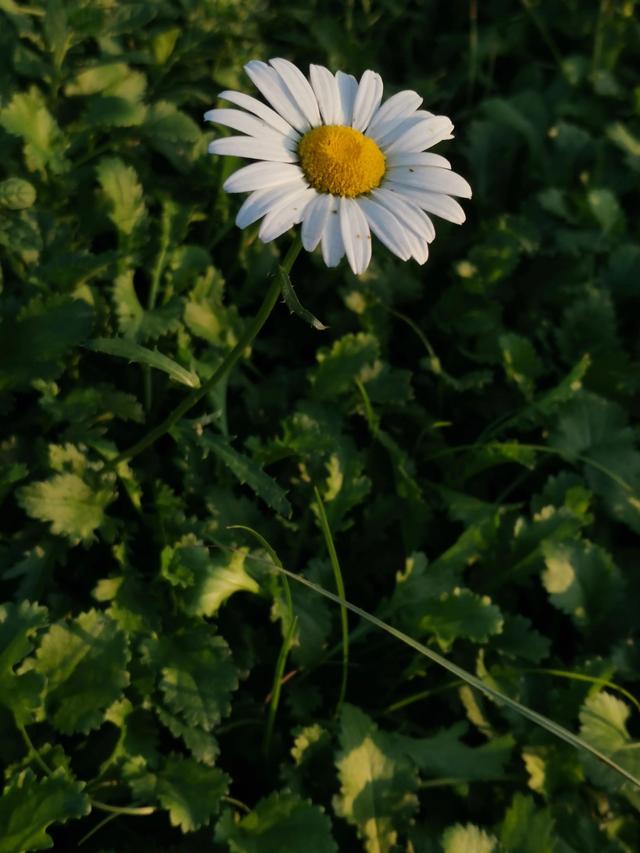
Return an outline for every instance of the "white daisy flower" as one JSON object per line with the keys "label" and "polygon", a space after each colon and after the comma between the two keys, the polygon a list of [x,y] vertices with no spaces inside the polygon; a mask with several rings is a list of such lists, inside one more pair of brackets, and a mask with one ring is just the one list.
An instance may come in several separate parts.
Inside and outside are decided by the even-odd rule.
{"label": "white daisy flower", "polygon": [[311,252],[320,244],[326,266],[335,267],[345,254],[355,275],[366,271],[371,258],[371,232],[398,257],[424,264],[428,257],[428,245],[436,236],[430,213],[460,225],[466,219],[463,209],[452,196],[471,198],[469,182],[451,170],[450,163],[442,156],[426,151],[441,141],[452,138],[453,125],[449,118],[421,110],[422,99],[415,91],[401,91],[382,103],[383,85],[380,75],[367,69],[358,83],[354,76],[338,71],[335,75],[323,66],[311,65],[308,80],[294,64],[279,57],[268,62],[251,61],[244,67],[249,77],[271,106],[241,92],[225,91],[218,96],[242,109],[211,109],[204,118],[246,134],[216,139],[209,146],[209,153],[242,157],[257,161],[234,172],[223,185],[227,193],[250,192],[237,214],[236,223],[242,229],[262,218],[259,236],[264,243],[273,240],[300,222],[303,248]]}

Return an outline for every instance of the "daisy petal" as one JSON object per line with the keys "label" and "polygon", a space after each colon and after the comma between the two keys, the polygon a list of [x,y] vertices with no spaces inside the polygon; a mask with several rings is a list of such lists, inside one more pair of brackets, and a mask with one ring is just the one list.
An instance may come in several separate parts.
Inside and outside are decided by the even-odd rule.
{"label": "daisy petal", "polygon": [[380,127],[376,133],[375,141],[384,151],[394,142],[406,133],[410,129],[433,117],[432,113],[422,110],[418,110],[411,114],[399,119],[386,122]]}
{"label": "daisy petal", "polygon": [[444,116],[433,116],[422,121],[407,130],[387,147],[385,153],[390,153],[396,151],[421,151],[434,145],[438,142],[451,136],[453,125],[449,118]]}
{"label": "daisy petal", "polygon": [[407,198],[402,197],[400,193],[388,191],[384,186],[372,191],[372,198],[393,213],[401,224],[418,236],[422,241],[431,242],[435,237],[435,229],[431,220],[414,202]]}
{"label": "daisy petal", "polygon": [[367,128],[367,135],[375,139],[377,131],[384,133],[383,126],[391,122],[397,122],[402,118],[407,117],[421,106],[423,99],[415,92],[410,90],[406,90],[397,93],[390,97],[378,109],[374,114]]}
{"label": "daisy petal", "polygon": [[446,169],[450,169],[451,165],[449,161],[441,155],[429,152],[409,152],[401,151],[389,153],[386,158],[386,162],[388,169],[398,166],[433,166]]}
{"label": "daisy petal", "polygon": [[228,101],[237,105],[252,113],[262,119],[274,129],[278,130],[286,136],[293,135],[299,139],[299,136],[291,125],[275,111],[257,99],[243,93],[228,90],[219,93],[219,99]]}
{"label": "daisy petal", "polygon": [[304,74],[290,61],[280,58],[270,59],[270,64],[277,72],[289,91],[299,110],[305,117],[312,128],[322,123],[316,97],[312,88]]}
{"label": "daisy petal", "polygon": [[471,199],[472,191],[470,186],[466,180],[456,173],[446,169],[428,166],[419,166],[409,167],[403,166],[389,168],[386,174],[389,180],[402,184],[415,187],[437,193],[441,193]]}
{"label": "daisy petal", "polygon": [[378,108],[382,99],[383,89],[383,83],[379,74],[370,70],[365,70],[361,78],[354,104],[353,113],[352,126],[361,132],[366,129],[374,113]]}
{"label": "daisy petal", "polygon": [[280,236],[300,221],[304,215],[305,208],[316,195],[316,191],[306,186],[304,189],[296,191],[282,199],[278,205],[271,209],[263,219],[259,232],[259,237],[262,242],[267,243]]}
{"label": "daisy petal", "polygon": [[360,206],[360,200],[356,201],[352,198],[340,197],[339,214],[341,232],[347,258],[353,272],[357,275],[363,273],[368,267],[371,257],[371,239],[367,219]]}
{"label": "daisy petal", "polygon": [[302,133],[306,132],[310,125],[306,118],[300,111],[296,103],[274,68],[269,67],[266,63],[257,60],[253,60],[245,65],[245,71],[256,87],[271,104],[279,114],[283,116],[289,124]]}
{"label": "daisy petal", "polygon": [[395,216],[388,210],[376,202],[366,197],[361,197],[358,202],[369,223],[371,230],[382,243],[392,252],[403,260],[408,260],[411,255],[411,247],[405,230]]}
{"label": "daisy petal", "polygon": [[340,71],[335,74],[340,97],[340,112],[339,119],[336,123],[342,125],[351,126],[353,115],[353,109],[358,89],[358,84],[354,76]]}
{"label": "daisy petal", "polygon": [[311,84],[317,99],[324,123],[328,125],[339,124],[342,117],[340,95],[336,78],[326,67],[312,64],[310,68],[310,76]]}
{"label": "daisy petal", "polygon": [[252,192],[245,200],[237,214],[235,222],[238,227],[243,229],[252,224],[261,218],[286,197],[305,188],[303,181],[296,181]]}
{"label": "daisy petal", "polygon": [[257,162],[239,169],[227,178],[223,185],[223,189],[228,193],[247,192],[264,189],[283,184],[296,180],[304,181],[303,171],[297,165],[272,162]]}
{"label": "daisy petal", "polygon": [[331,197],[327,194],[318,194],[308,205],[305,211],[301,232],[301,236],[303,247],[308,251],[313,251],[319,243],[325,228],[330,208],[330,201]]}
{"label": "daisy petal", "polygon": [[284,163],[296,163],[298,159],[297,154],[288,149],[282,141],[243,136],[234,136],[214,140],[208,145],[208,152],[214,154],[241,157],[248,159],[263,160]]}
{"label": "daisy petal", "polygon": [[419,241],[417,246],[415,246],[412,253],[412,257],[416,260],[418,264],[423,265],[428,260],[429,254],[429,248],[428,243]]}
{"label": "daisy petal", "polygon": [[344,243],[342,237],[339,216],[339,198],[332,196],[327,196],[330,200],[329,207],[329,212],[321,240],[323,260],[328,267],[336,267],[344,255],[345,251]]}
{"label": "daisy petal", "polygon": [[464,211],[458,202],[446,195],[406,186],[389,181],[384,186],[392,191],[411,199],[423,209],[455,224],[461,224],[467,219]]}
{"label": "daisy petal", "polygon": [[293,150],[297,144],[298,134],[290,127],[288,136],[281,133],[269,125],[263,120],[244,111],[232,109],[212,109],[204,114],[205,120],[226,126],[258,138],[265,138],[283,141],[287,147]]}

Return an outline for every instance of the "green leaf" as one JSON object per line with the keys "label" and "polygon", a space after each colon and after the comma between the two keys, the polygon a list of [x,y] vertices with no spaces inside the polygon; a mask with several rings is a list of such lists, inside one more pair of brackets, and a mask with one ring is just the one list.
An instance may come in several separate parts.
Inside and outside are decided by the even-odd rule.
{"label": "green leaf", "polygon": [[501,350],[503,364],[507,378],[512,382],[517,385],[527,399],[531,399],[535,389],[535,382],[543,371],[542,364],[530,341],[521,335],[512,333],[500,335],[499,344]]}
{"label": "green leaf", "polygon": [[180,324],[180,317],[182,310],[181,300],[175,299],[169,301],[165,304],[151,310],[143,308],[136,293],[134,285],[134,272],[131,268],[116,277],[113,286],[113,299],[118,320],[118,328],[126,338],[140,341],[155,340],[163,335],[176,331]]}
{"label": "green leaf", "polygon": [[333,803],[335,812],[355,827],[368,853],[389,853],[398,842],[398,833],[405,830],[418,803],[415,793],[417,782],[411,763],[393,749],[390,741],[361,710],[344,703],[340,723],[340,743],[342,751],[336,761],[341,788]]}
{"label": "green leaf", "polygon": [[68,537],[73,543],[82,542],[88,543],[95,539],[94,532],[103,524],[105,508],[117,498],[112,485],[93,487],[75,473],[64,473],[56,475],[48,480],[36,482],[22,487],[18,490],[18,501],[27,514],[34,518],[51,524],[51,530],[54,534]]}
{"label": "green leaf", "polygon": [[180,828],[183,833],[192,832],[209,824],[212,817],[218,813],[222,797],[226,795],[230,781],[229,777],[218,768],[206,767],[190,758],[170,756],[160,771],[154,775],[155,787],[155,794],[162,807],[168,811],[171,825]]}
{"label": "green leaf", "polygon": [[496,838],[488,834],[478,827],[472,824],[463,825],[456,824],[445,831],[442,837],[442,845],[443,853],[492,853],[498,849],[498,842]]}
{"label": "green leaf", "polygon": [[20,210],[29,208],[35,203],[36,197],[36,191],[34,186],[27,181],[19,178],[8,178],[0,183],[0,205],[12,210]]}
{"label": "green leaf", "polygon": [[510,760],[515,740],[510,736],[497,738],[479,746],[468,746],[461,739],[468,730],[467,723],[460,722],[429,737],[420,738],[397,735],[393,736],[394,746],[419,768],[421,772],[430,777],[453,778],[462,781],[476,781],[502,779],[505,775],[505,766]]}
{"label": "green leaf", "polygon": [[331,836],[331,823],[321,808],[295,794],[287,792],[276,792],[259,802],[253,811],[236,821],[229,810],[225,812],[216,827],[216,841],[227,846],[231,853],[305,853],[335,853],[338,849]]}
{"label": "green leaf", "polygon": [[[627,729],[627,723],[630,713],[629,706],[613,695],[603,691],[587,697],[580,711],[580,733],[583,739],[612,759],[635,776],[640,777],[640,742],[631,738]],[[588,755],[584,759],[589,775],[595,783],[609,790],[625,793],[635,804],[636,808],[640,808],[640,795],[639,790]]]}
{"label": "green leaf", "polygon": [[109,217],[120,233],[129,236],[139,227],[146,217],[146,207],[144,201],[144,192],[135,170],[118,158],[103,158],[96,168],[97,177],[109,207]]}
{"label": "green leaf", "polygon": [[232,553],[223,552],[213,555],[203,543],[187,541],[163,552],[163,574],[173,585],[183,587],[176,593],[185,613],[210,617],[216,614],[223,603],[231,596],[239,592],[259,593],[260,588],[257,582],[247,573],[245,566],[249,549],[236,549]]}
{"label": "green leaf", "polygon": [[127,639],[113,620],[94,610],[90,610],[71,620],[59,622],[52,626],[44,636],[34,659],[29,661],[29,667],[47,678],[45,699],[48,719],[61,733],[87,732],[101,725],[105,709],[119,697],[130,680],[126,669],[129,658]]}
{"label": "green leaf", "polygon": [[25,162],[29,170],[44,173],[48,170],[55,174],[59,174],[68,170],[69,164],[64,155],[67,143],[55,119],[47,108],[43,94],[33,85],[28,92],[15,93],[12,99],[0,112],[0,124],[6,131],[23,139]]}
{"label": "green leaf", "polygon": [[151,350],[124,338],[94,338],[85,345],[91,350],[127,359],[131,363],[139,363],[163,371],[173,380],[190,388],[200,388],[200,378],[194,373],[185,369],[172,359],[154,350]]}
{"label": "green leaf", "polygon": [[68,779],[62,767],[51,776],[37,782],[29,769],[18,776],[4,791],[0,799],[0,824],[2,831],[0,838],[0,853],[23,853],[28,850],[38,850],[51,848],[54,842],[45,830],[53,823],[63,823],[71,819],[83,817],[89,813],[91,809],[89,797],[83,792],[83,785]]}
{"label": "green leaf", "polygon": [[578,541],[560,542],[547,540],[541,543],[546,565],[542,580],[553,604],[559,609],[571,617],[578,627],[589,630],[615,617],[623,602],[625,587],[621,573],[608,553],[602,548],[589,542]]}
{"label": "green leaf", "polygon": [[41,707],[45,679],[34,672],[14,673],[14,666],[30,653],[33,647],[32,636],[47,623],[47,612],[45,608],[24,601],[19,604],[8,603],[0,606],[0,703],[12,711],[16,720],[20,724],[32,722],[33,714]]}
{"label": "green leaf", "polygon": [[238,687],[238,675],[228,646],[222,637],[216,636],[203,622],[191,623],[189,629],[176,632],[170,637],[156,637],[143,640],[144,656],[160,674],[159,686],[169,710],[184,720],[190,725],[197,726],[208,732],[230,711],[230,695]]}
{"label": "green leaf", "polygon": [[465,638],[480,643],[486,642],[490,636],[501,633],[503,621],[500,609],[492,603],[488,596],[481,596],[465,588],[455,587],[451,592],[444,593],[437,598],[431,598],[423,603],[422,614],[418,628],[423,632],[434,633],[442,649],[448,649],[456,639]]}
{"label": "green leaf", "polygon": [[554,821],[549,809],[537,809],[532,797],[516,794],[502,822],[499,832],[499,838],[503,847],[511,853],[554,853],[556,848],[554,834]]}
{"label": "green leaf", "polygon": [[543,659],[548,656],[551,643],[549,639],[536,630],[529,619],[518,614],[504,614],[505,619],[501,633],[492,637],[491,647],[512,658],[520,658],[533,663],[538,663]]}
{"label": "green leaf", "polygon": [[636,448],[635,434],[628,425],[625,412],[616,404],[590,393],[582,392],[561,410],[557,426],[549,440],[550,444],[574,458],[579,455],[584,466],[584,475],[593,491],[601,497],[613,517],[625,523],[636,533],[640,533],[640,453]]}
{"label": "green leaf", "polygon": [[[0,391],[14,390],[26,387],[36,378],[53,379],[62,371],[62,359],[70,350],[83,342],[90,335],[93,319],[93,310],[85,301],[62,298],[52,298],[47,302],[32,302],[14,323],[7,316],[0,324],[0,363],[2,367],[0,374]],[[34,347],[34,340],[39,344]]]}
{"label": "green leaf", "polygon": [[209,430],[203,430],[199,439],[206,449],[213,452],[235,476],[241,484],[246,484],[270,507],[282,515],[290,517],[292,509],[285,492],[274,479],[264,472],[256,462],[249,457],[237,451],[223,438],[214,434]]}
{"label": "green leaf", "polygon": [[364,378],[362,374],[366,367],[374,363],[379,356],[379,343],[376,337],[368,333],[347,334],[336,341],[330,349],[324,348],[320,349],[317,354],[318,366],[311,373],[314,396],[322,400],[332,400],[346,392],[355,390],[355,377]]}
{"label": "green leaf", "polygon": [[31,652],[33,648],[32,638],[36,631],[46,625],[48,616],[46,608],[23,600],[18,605],[11,602],[0,605],[0,673],[10,673],[13,667]]}

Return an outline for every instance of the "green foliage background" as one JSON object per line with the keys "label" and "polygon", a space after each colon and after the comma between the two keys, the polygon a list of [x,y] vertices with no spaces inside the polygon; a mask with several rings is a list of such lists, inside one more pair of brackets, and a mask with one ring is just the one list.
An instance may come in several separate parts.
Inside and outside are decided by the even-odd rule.
{"label": "green foliage background", "polygon": [[[504,692],[577,732],[636,776],[640,775],[638,683],[640,460],[638,446],[639,335],[640,28],[633,0],[453,0],[269,3],[264,0],[31,0],[0,0],[0,587],[0,755],[5,787],[0,803],[0,852],[48,848],[153,851],[487,851],[603,853],[640,850],[640,792],[611,772],[462,684],[394,640],[351,619],[346,703],[337,708],[341,673],[340,611],[307,589],[294,585],[290,611],[282,582],[269,570],[271,554],[237,524],[257,530],[288,568],[335,589],[313,487],[317,485],[333,533],[348,599],[439,651]],[[368,66],[382,73],[387,95],[404,87],[419,90],[429,110],[452,116],[458,137],[440,149],[475,188],[462,229],[440,222],[428,265],[403,264],[375,245],[373,266],[360,279],[304,254],[291,274],[300,299],[330,327],[316,332],[279,305],[257,341],[226,382],[155,446],[129,463],[112,461],[213,372],[255,312],[288,239],[266,246],[232,224],[239,201],[222,193],[222,181],[238,163],[205,154],[211,132],[200,119],[224,87],[251,91],[242,63],[278,55],[360,74]],[[279,655],[285,676],[272,724],[269,709]]]}

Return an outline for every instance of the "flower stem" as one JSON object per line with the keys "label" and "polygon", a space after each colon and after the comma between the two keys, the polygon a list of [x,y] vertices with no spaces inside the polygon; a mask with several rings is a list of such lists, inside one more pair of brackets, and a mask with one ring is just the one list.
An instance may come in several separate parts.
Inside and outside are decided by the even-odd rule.
{"label": "flower stem", "polygon": [[[144,451],[164,435],[190,410],[220,382],[231,371],[246,349],[252,343],[272,312],[281,290],[280,276],[275,274],[258,312],[250,323],[237,343],[206,382],[190,394],[161,422],[136,443],[113,459],[110,465],[114,467]],[[297,236],[280,267],[288,274],[301,248],[301,239]]]}

